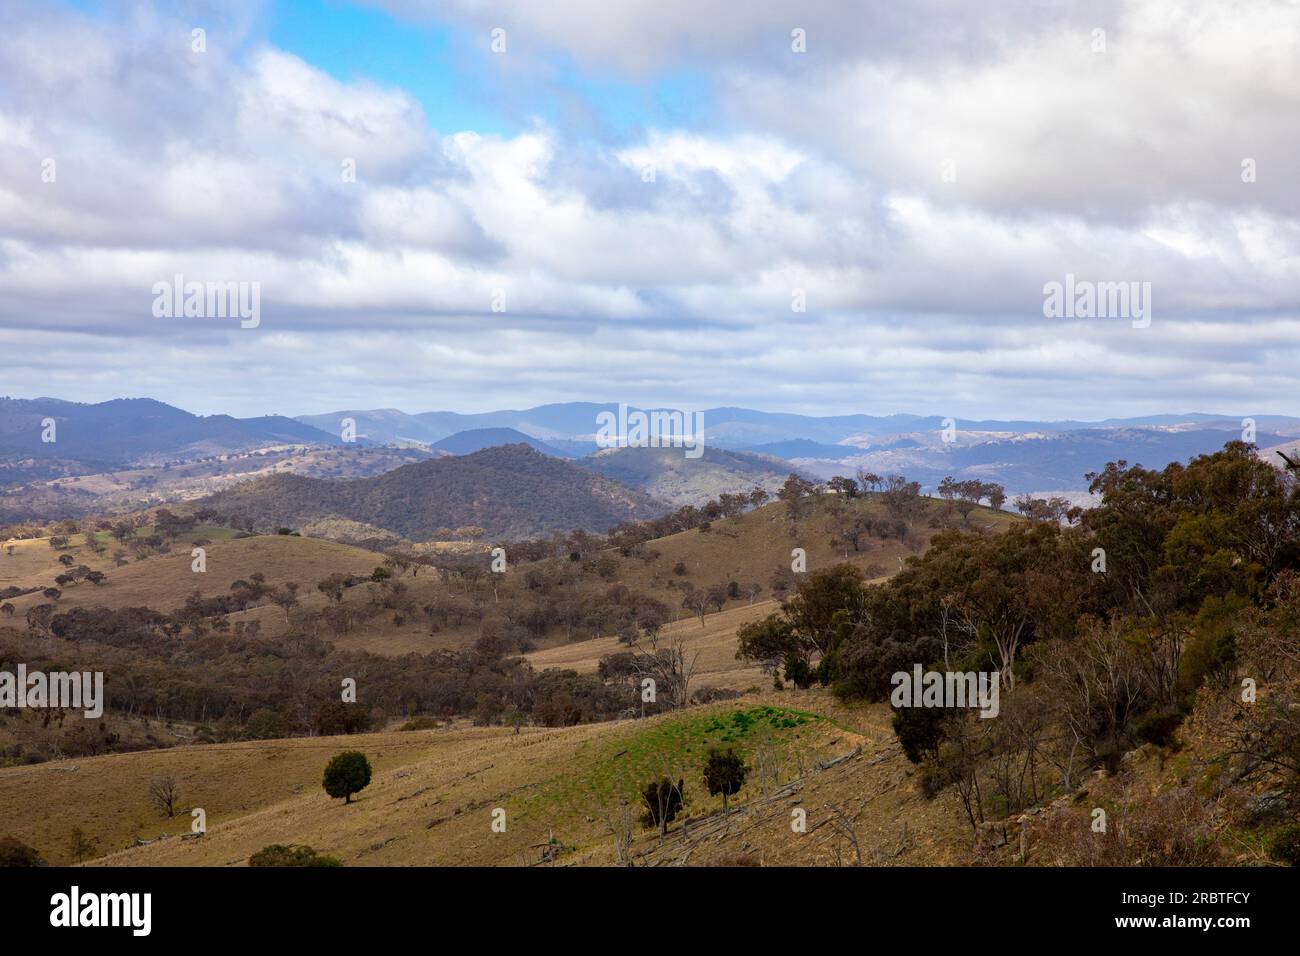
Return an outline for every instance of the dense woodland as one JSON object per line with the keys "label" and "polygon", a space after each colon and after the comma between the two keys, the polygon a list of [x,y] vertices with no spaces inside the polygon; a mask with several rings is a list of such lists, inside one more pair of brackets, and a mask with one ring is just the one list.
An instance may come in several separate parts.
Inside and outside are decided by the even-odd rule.
{"label": "dense woodland", "polygon": [[[1030,520],[995,536],[946,530],[886,584],[862,588],[857,571],[846,566],[817,573],[772,617],[740,630],[741,653],[764,662],[796,684],[827,683],[844,697],[877,701],[888,699],[891,675],[919,664],[939,670],[1000,672],[1003,692],[999,719],[982,720],[971,710],[897,709],[894,727],[909,758],[920,765],[930,794],[953,791],[974,829],[1077,788],[1096,769],[1114,773],[1129,750],[1145,744],[1177,752],[1192,735],[1206,748],[1198,754],[1200,777],[1147,811],[1144,833],[1130,831],[1131,843],[1084,840],[1086,821],[1047,834],[1063,857],[1078,862],[1132,863],[1145,854],[1167,864],[1211,862],[1214,852],[1205,839],[1221,806],[1204,798],[1230,788],[1263,790],[1272,821],[1293,820],[1300,809],[1300,490],[1295,479],[1260,461],[1250,446],[1233,442],[1218,453],[1156,471],[1117,462],[1089,478],[1101,506],[1069,512],[1066,521]],[[1197,820],[1182,831],[1161,833],[1155,822],[1175,810]],[[1261,811],[1257,800],[1240,813],[1248,821]]]}

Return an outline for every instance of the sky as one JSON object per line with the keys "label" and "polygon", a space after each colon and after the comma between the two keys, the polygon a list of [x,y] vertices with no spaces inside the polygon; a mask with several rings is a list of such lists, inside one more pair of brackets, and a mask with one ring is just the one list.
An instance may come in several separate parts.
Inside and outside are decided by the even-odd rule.
{"label": "sky", "polygon": [[[542,0],[121,2],[6,0],[0,7],[0,395],[94,401],[146,395],[202,414],[311,414],[347,408],[480,411],[579,400],[700,409],[721,404],[816,414],[911,412],[968,418],[1091,419],[1186,411],[1300,415],[1300,2],[1045,0],[867,2],[863,0]],[[161,301],[176,275],[204,290],[234,282],[257,307],[255,323]],[[1131,289],[1130,304],[1052,312],[1046,289]]]}

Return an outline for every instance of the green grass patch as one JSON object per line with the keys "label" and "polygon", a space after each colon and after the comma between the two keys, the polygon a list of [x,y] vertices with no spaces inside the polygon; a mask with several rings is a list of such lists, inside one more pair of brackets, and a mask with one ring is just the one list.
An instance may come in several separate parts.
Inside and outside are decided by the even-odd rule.
{"label": "green grass patch", "polygon": [[797,767],[810,767],[819,756],[818,751],[839,728],[821,715],[771,706],[757,706],[730,710],[695,713],[634,726],[627,734],[578,749],[568,773],[545,784],[524,800],[524,813],[551,820],[576,822],[588,815],[615,809],[625,801],[642,812],[640,789],[647,783],[664,775],[685,779],[685,814],[716,811],[719,798],[709,796],[703,780],[703,768],[710,749],[735,749],[751,767],[749,780],[734,800],[744,802],[759,790],[754,756],[762,751],[769,764],[779,766],[781,783],[797,775]]}

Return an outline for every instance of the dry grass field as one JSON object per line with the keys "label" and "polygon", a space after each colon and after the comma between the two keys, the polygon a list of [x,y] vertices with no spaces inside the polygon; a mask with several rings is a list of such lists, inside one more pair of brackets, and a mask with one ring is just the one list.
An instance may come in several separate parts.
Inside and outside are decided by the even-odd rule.
{"label": "dry grass field", "polygon": [[[739,626],[764,617],[777,609],[778,603],[767,599],[750,606],[740,606],[705,616],[704,627],[695,616],[674,622],[665,627],[659,638],[659,646],[668,646],[682,640],[689,661],[698,653],[697,668],[692,685],[693,689],[705,686],[737,691],[770,686],[773,679],[754,664],[736,659],[736,631]],[[524,656],[537,671],[549,668],[571,669],[582,673],[595,673],[602,657],[628,649],[612,636],[560,645],[528,654]]]}
{"label": "dry grass field", "polygon": [[[614,836],[625,804],[638,812],[637,787],[663,772],[686,779],[685,834],[677,821],[662,845],[654,832],[636,824],[630,853],[642,864],[727,862],[731,854],[757,853],[765,864],[831,862],[851,849],[831,822],[842,813],[854,814],[862,851],[902,863],[931,863],[961,830],[951,807],[927,804],[914,791],[909,767],[892,741],[884,708],[844,708],[822,690],[758,695],[645,719],[550,730],[457,727],[453,729],[204,746],[86,759],[71,765],[0,770],[0,810],[17,836],[41,848],[55,862],[67,862],[66,837],[76,825],[101,842],[100,865],[244,865],[251,854],[271,843],[308,844],[348,865],[533,865],[551,853],[554,865],[609,865],[615,861]],[[724,822],[699,773],[710,746],[735,746],[754,769]],[[367,753],[376,768],[372,783],[348,804],[329,798],[320,787],[320,771],[333,752],[355,748]],[[190,828],[188,811],[169,822],[150,809],[144,796],[150,779],[162,773],[178,779],[184,808],[200,806],[207,812],[208,834],[197,840],[179,839]],[[795,833],[789,826],[792,806],[807,810],[808,833]],[[493,810],[505,810],[506,832],[492,831]],[[909,823],[902,853],[897,821],[904,810]],[[32,806],[31,793],[48,795],[41,808]],[[122,849],[141,837],[155,842]]]}
{"label": "dry grass field", "polygon": [[[156,555],[115,568],[110,553],[96,556],[75,538],[69,552],[76,562],[104,572],[109,580],[99,587],[85,582],[65,589],[57,604],[60,608],[102,606],[115,607],[145,606],[166,612],[178,607],[196,590],[207,597],[227,593],[232,582],[260,571],[271,585],[294,581],[301,585],[304,603],[326,601],[314,590],[314,582],[334,572],[368,575],[382,559],[372,552],[332,542],[290,536],[220,537],[200,528],[173,547],[169,554]],[[61,570],[57,553],[44,538],[17,542],[12,559],[0,555],[0,587],[49,585]],[[206,548],[206,573],[193,572],[189,538],[214,538]],[[33,604],[46,601],[38,592],[12,599],[18,617]],[[274,607],[260,609],[269,613],[283,621],[283,612]]]}

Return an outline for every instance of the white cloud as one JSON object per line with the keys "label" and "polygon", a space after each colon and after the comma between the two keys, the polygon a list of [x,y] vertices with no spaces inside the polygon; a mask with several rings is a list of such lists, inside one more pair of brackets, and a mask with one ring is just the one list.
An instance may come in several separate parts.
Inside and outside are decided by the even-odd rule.
{"label": "white cloud", "polygon": [[[180,40],[189,28],[161,13],[98,30],[68,13],[33,11],[0,37],[0,347],[6,348],[7,391],[102,399],[129,389],[205,411],[314,411],[334,405],[488,408],[573,398],[795,406],[804,411],[903,411],[1074,417],[1202,407],[1294,411],[1300,348],[1300,208],[1287,176],[1297,145],[1298,8],[1277,3],[1017,4],[995,14],[935,1],[854,20],[841,5],[631,3],[612,17],[608,5],[571,1],[514,11],[512,50],[537,58],[559,48],[585,63],[640,75],[681,62],[710,74],[723,96],[725,127],[647,129],[614,148],[582,139],[556,120],[507,137],[469,130],[437,135],[410,93],[371,82],[341,82],[291,54],[253,43],[243,56],[217,44],[198,62]],[[264,321],[258,330],[152,318],[149,289],[178,272],[195,279],[261,282]],[[1152,327],[1044,319],[1041,286],[1068,273],[1100,281],[1151,281],[1156,309]],[[791,61],[787,40],[793,11],[812,43],[808,61]],[[481,6],[460,0],[447,8],[476,29],[489,21]],[[1106,54],[1088,48],[1094,21],[1107,25]],[[1240,157],[1257,158],[1259,182],[1241,183]],[[57,182],[41,182],[43,157],[58,158]],[[794,289],[807,292],[808,312],[791,312]],[[79,44],[75,69],[63,54],[67,35]],[[956,161],[956,183],[941,179],[944,158]],[[356,160],[356,182],[340,175],[346,159]]]}

